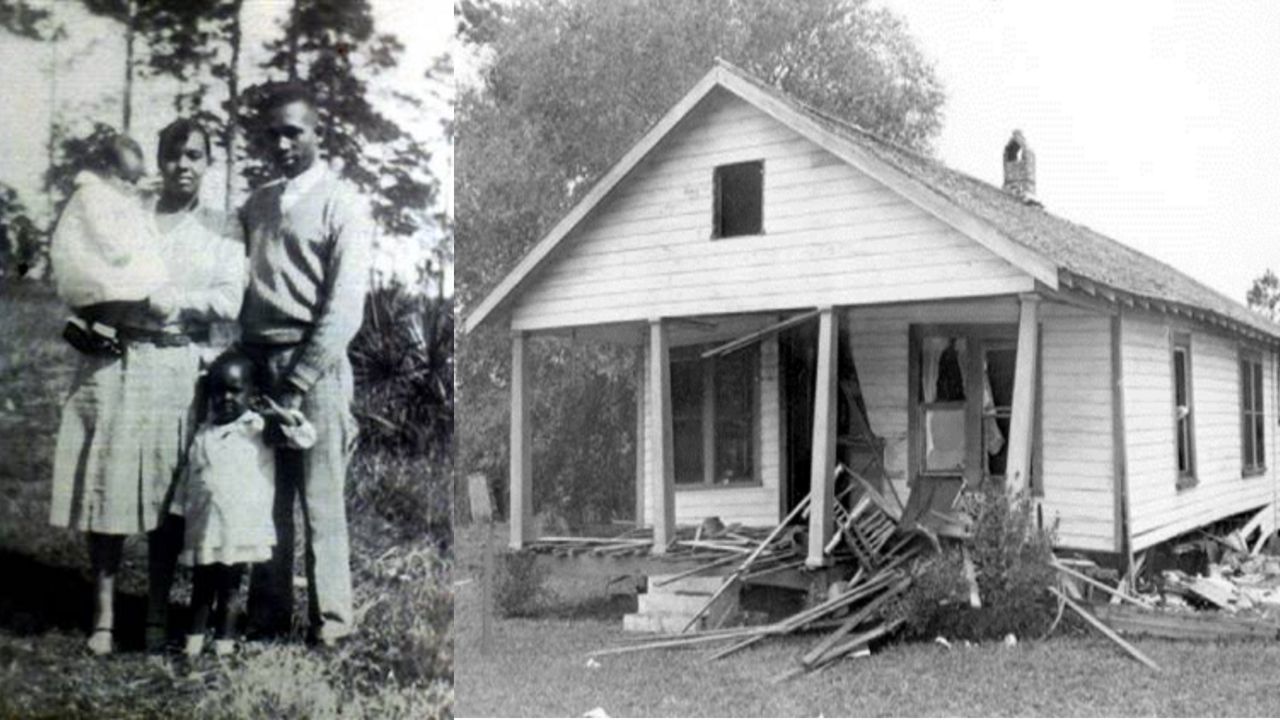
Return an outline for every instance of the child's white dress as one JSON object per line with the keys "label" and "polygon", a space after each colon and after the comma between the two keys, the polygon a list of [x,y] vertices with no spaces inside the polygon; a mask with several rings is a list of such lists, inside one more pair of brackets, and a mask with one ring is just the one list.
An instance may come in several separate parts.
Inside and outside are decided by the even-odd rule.
{"label": "child's white dress", "polygon": [[[270,559],[276,538],[272,515],[274,495],[274,449],[264,442],[263,433],[266,421],[256,413],[247,410],[239,419],[223,425],[207,423],[198,430],[190,447],[187,463],[175,489],[171,512],[185,517],[184,547],[178,559],[185,565],[231,564],[261,562]],[[300,424],[296,427],[282,427],[283,434],[291,446],[306,447],[314,443],[315,429],[297,414]]]}
{"label": "child's white dress", "polygon": [[120,183],[104,179],[92,173],[82,172],[76,178],[76,189],[59,219],[51,241],[50,254],[58,295],[72,307],[77,308],[106,302],[139,301],[147,298],[167,283],[169,278],[159,248],[159,234],[138,193]]}

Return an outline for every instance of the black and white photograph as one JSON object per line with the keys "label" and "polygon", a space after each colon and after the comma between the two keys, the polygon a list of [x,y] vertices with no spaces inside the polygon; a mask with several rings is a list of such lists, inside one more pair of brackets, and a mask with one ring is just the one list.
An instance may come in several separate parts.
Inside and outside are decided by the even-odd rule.
{"label": "black and white photograph", "polygon": [[454,465],[458,716],[658,717],[1029,716],[1275,716],[1272,667],[1280,657],[1278,505],[1280,186],[1280,10],[1265,2],[1014,3],[994,0],[460,0],[455,44],[459,446]]}
{"label": "black and white photograph", "polygon": [[0,296],[0,718],[426,718],[454,716],[452,469],[454,396],[453,7],[442,0],[0,0]]}

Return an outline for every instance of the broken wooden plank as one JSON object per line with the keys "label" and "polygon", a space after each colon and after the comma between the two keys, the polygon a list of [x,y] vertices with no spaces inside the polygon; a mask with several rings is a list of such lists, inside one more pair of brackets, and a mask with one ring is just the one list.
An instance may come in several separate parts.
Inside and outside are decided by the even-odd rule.
{"label": "broken wooden plank", "polygon": [[823,657],[814,664],[813,669],[819,668],[877,639],[894,631],[906,621],[902,617],[888,622],[865,632],[833,648]]}
{"label": "broken wooden plank", "polygon": [[898,619],[878,626],[858,635],[844,643],[831,649],[821,658],[811,666],[799,665],[771,679],[771,683],[781,683],[815,670],[821,669],[847,654],[863,649],[871,642],[893,631],[903,623],[904,619]]}
{"label": "broken wooden plank", "polygon": [[1095,614],[1121,633],[1181,640],[1211,641],[1226,640],[1280,640],[1280,624],[1268,620],[1225,615],[1211,612],[1164,612],[1119,606],[1094,606]]}
{"label": "broken wooden plank", "polygon": [[976,568],[973,562],[967,545],[961,545],[962,569],[962,573],[968,589],[968,602],[970,607],[976,609],[980,609],[982,605],[979,587],[977,580]]}
{"label": "broken wooden plank", "polygon": [[788,328],[795,326],[818,316],[821,311],[813,310],[795,315],[756,331],[747,334],[731,341],[710,349],[702,353],[701,358],[706,359],[729,354]]}
{"label": "broken wooden plank", "polygon": [[1251,518],[1239,531],[1242,538],[1247,540],[1254,531],[1261,529],[1265,517],[1274,512],[1273,507],[1269,505],[1256,512]]}
{"label": "broken wooden plank", "polygon": [[711,596],[701,610],[690,619],[683,630],[688,632],[697,622],[710,608],[715,601],[734,584],[734,583],[786,528],[789,524],[793,520],[809,506],[812,495],[808,493],[787,516],[764,538],[753,552],[745,558],[736,570],[725,579],[719,590]]}
{"label": "broken wooden plank", "polygon": [[[864,493],[895,524],[899,522],[902,514],[901,503],[896,507],[891,503],[862,475],[852,470],[842,463],[837,466],[837,472],[844,472],[860,484]],[[891,491],[896,492],[893,488],[892,483],[886,478],[885,482]]]}
{"label": "broken wooden plank", "polygon": [[1051,563],[1057,570],[1071,577],[1084,582],[1103,591],[1108,593],[1112,596],[1131,603],[1140,607],[1149,608],[1149,604],[1134,597],[1115,588],[1112,588],[1103,583],[1065,566],[1055,561]]}
{"label": "broken wooden plank", "polygon": [[1266,532],[1260,533],[1257,539],[1250,549],[1250,555],[1256,555],[1260,554],[1265,543],[1271,538],[1275,531],[1271,532]]}
{"label": "broken wooden plank", "polygon": [[662,581],[654,583],[655,588],[692,576],[694,576],[713,569],[736,562],[738,558],[734,556],[726,556],[663,579]]}
{"label": "broken wooden plank", "polygon": [[833,648],[839,643],[844,636],[851,632],[868,619],[877,611],[887,603],[905,591],[912,581],[911,577],[906,577],[887,589],[847,619],[842,624],[802,657],[801,664],[807,668],[813,666]]}
{"label": "broken wooden plank", "polygon": [[1130,655],[1153,670],[1160,672],[1161,668],[1157,664],[1135,647],[1119,636],[1116,632],[1096,618],[1074,601],[1054,587],[1048,587],[1049,591],[1063,602],[1080,616],[1088,623],[1118,645]]}
{"label": "broken wooden plank", "polygon": [[1228,581],[1216,581],[1212,579],[1203,577],[1196,577],[1192,582],[1184,586],[1185,590],[1195,596],[1221,609],[1228,609],[1235,593],[1233,588]]}

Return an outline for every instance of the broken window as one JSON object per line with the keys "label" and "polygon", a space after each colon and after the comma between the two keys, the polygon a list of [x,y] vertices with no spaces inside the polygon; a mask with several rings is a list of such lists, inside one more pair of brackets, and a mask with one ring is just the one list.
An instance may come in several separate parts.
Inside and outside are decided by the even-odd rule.
{"label": "broken window", "polygon": [[1240,361],[1241,381],[1242,443],[1242,469],[1245,474],[1261,473],[1265,470],[1264,411],[1263,395],[1264,389],[1261,359],[1259,355],[1251,353],[1242,356]]}
{"label": "broken window", "polygon": [[1006,441],[1010,430],[1012,410],[1013,383],[1015,375],[1016,347],[1011,343],[998,345],[988,344],[983,358],[984,380],[983,411],[983,456],[987,465],[987,473],[991,476],[1004,476],[1006,472],[1008,449]]}
{"label": "broken window", "polygon": [[963,370],[967,355],[967,341],[961,337],[925,337],[921,346],[921,391],[924,437],[923,468],[924,472],[958,472],[964,470],[966,455],[966,396]]}
{"label": "broken window", "polygon": [[1177,333],[1174,337],[1173,358],[1173,372],[1177,469],[1178,473],[1177,487],[1181,489],[1195,484],[1194,419],[1192,413],[1191,356],[1189,335]]}
{"label": "broken window", "polygon": [[918,390],[920,416],[920,472],[930,475],[964,475],[975,482],[982,477],[1004,477],[1008,453],[1007,443],[1012,413],[1012,399],[1017,347],[1008,328],[1001,326],[981,333],[926,335],[920,339]]}
{"label": "broken window", "polygon": [[719,485],[755,481],[756,371],[758,364],[758,348],[750,347],[725,355],[703,360],[693,349],[673,356],[671,366],[674,464],[676,485]]}
{"label": "broken window", "polygon": [[714,199],[713,237],[718,238],[762,234],[763,160],[719,166],[714,169]]}

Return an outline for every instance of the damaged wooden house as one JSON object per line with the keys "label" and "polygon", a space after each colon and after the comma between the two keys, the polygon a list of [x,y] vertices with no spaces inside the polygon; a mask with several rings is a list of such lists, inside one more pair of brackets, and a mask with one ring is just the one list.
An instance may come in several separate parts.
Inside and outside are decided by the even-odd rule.
{"label": "damaged wooden house", "polygon": [[465,319],[465,331],[496,322],[510,328],[512,348],[510,545],[516,549],[533,542],[529,338],[546,333],[643,347],[645,362],[637,429],[643,450],[637,469],[637,517],[652,533],[652,554],[666,551],[678,525],[695,525],[710,516],[747,526],[772,527],[810,496],[806,560],[819,567],[832,534],[837,462],[859,469],[909,502],[922,517],[949,507],[962,487],[994,482],[1031,491],[1044,524],[1056,524],[1058,545],[1128,562],[1136,552],[1222,518],[1271,506],[1276,497],[1277,355],[1280,327],[1162,262],[1049,212],[1035,198],[1035,157],[1019,131],[1000,149],[1005,185],[996,188],[806,106],[727,63],[717,63],[515,267]]}

